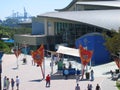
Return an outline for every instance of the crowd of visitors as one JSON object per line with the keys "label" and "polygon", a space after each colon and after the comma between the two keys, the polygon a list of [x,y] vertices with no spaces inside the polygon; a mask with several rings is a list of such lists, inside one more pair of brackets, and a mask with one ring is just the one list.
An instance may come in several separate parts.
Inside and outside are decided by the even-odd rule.
{"label": "crowd of visitors", "polygon": [[[88,84],[87,89],[88,90],[92,90],[93,87],[92,84]],[[75,85],[75,90],[80,90],[80,85],[77,83],[76,87]],[[101,89],[98,83],[95,88],[95,90],[101,90]],[[86,90],[86,89],[85,88],[85,90]]]}
{"label": "crowd of visitors", "polygon": [[3,90],[9,90],[11,84],[11,90],[14,90],[15,82],[16,84],[16,90],[19,90],[19,85],[20,81],[18,77],[19,76],[16,76],[16,80],[15,81],[12,77],[11,79],[11,81],[9,77],[5,76],[3,82]]}

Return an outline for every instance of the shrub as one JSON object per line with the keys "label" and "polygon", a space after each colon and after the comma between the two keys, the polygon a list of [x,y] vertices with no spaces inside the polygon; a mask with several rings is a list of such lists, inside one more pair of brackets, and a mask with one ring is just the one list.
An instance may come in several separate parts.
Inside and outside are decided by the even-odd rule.
{"label": "shrub", "polygon": [[119,90],[120,90],[120,81],[116,81],[116,85]]}

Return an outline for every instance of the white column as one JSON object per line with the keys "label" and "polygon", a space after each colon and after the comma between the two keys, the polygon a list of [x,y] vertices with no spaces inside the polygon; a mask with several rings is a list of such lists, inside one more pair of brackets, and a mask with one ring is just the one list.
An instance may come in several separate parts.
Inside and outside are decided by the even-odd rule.
{"label": "white column", "polygon": [[44,22],[45,33],[46,37],[48,34],[47,28],[48,29],[47,23],[47,19],[45,19]]}

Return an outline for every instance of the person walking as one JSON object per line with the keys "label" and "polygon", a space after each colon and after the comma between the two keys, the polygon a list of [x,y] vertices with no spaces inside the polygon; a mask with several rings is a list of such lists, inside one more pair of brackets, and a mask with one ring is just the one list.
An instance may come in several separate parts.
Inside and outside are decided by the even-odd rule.
{"label": "person walking", "polygon": [[92,90],[92,84],[88,84],[87,88],[89,89],[87,90]]}
{"label": "person walking", "polygon": [[101,89],[98,83],[96,86],[96,90],[100,90]]}
{"label": "person walking", "polygon": [[90,90],[90,84],[88,84],[87,89]]}
{"label": "person walking", "polygon": [[19,90],[19,87],[20,81],[17,75],[16,77],[16,84],[17,90]]}
{"label": "person walking", "polygon": [[93,87],[91,83],[90,86],[90,90],[92,90]]}
{"label": "person walking", "polygon": [[76,85],[75,90],[80,90],[80,87],[78,83],[77,86]]}
{"label": "person walking", "polygon": [[13,78],[11,80],[11,86],[12,90],[14,90],[14,84],[15,82]]}
{"label": "person walking", "polygon": [[5,76],[3,80],[3,90],[6,90],[7,88],[7,83],[6,85],[7,79],[7,77]]}
{"label": "person walking", "polygon": [[7,78],[6,83],[6,88],[7,86],[6,90],[9,90],[10,83],[9,78]]}
{"label": "person walking", "polygon": [[49,73],[46,77],[46,87],[50,87],[50,76]]}
{"label": "person walking", "polygon": [[91,70],[91,81],[95,80],[94,79],[94,72],[95,71]]}
{"label": "person walking", "polygon": [[71,69],[72,67],[72,65],[70,61],[69,63],[69,67],[67,68]]}

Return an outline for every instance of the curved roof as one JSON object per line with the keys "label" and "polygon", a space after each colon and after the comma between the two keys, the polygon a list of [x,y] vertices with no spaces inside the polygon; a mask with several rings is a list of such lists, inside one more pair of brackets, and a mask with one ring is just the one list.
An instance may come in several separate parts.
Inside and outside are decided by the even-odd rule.
{"label": "curved roof", "polygon": [[69,8],[78,1],[80,0],[72,0],[70,4],[64,8],[62,9],[54,9],[57,11],[63,11]]}
{"label": "curved roof", "polygon": [[39,17],[43,17],[47,18],[47,17],[51,18],[55,18],[60,19],[69,20],[79,22],[85,23],[93,25],[104,28],[111,30],[111,29],[118,30],[120,26],[120,8],[118,11],[118,9],[116,10],[101,10],[85,11],[75,11],[59,12],[51,12],[39,15],[37,16]]}
{"label": "curved roof", "polygon": [[[120,0],[96,0],[96,1],[89,0],[87,1],[87,0],[83,0],[83,1],[81,0],[81,1],[80,0],[73,0],[71,1],[72,2],[65,7],[65,8],[62,9],[55,9],[56,11],[64,11],[69,8],[76,3],[76,4],[88,4],[88,5],[95,5],[96,4],[96,5],[100,5],[101,4],[101,5],[108,5],[110,3],[111,5],[110,6],[112,5],[113,2],[113,6],[117,6],[118,5],[119,6],[119,4],[116,3],[119,2]],[[84,1],[86,1],[84,2]],[[104,4],[105,3],[105,4]],[[116,4],[116,5],[115,5]]]}
{"label": "curved roof", "polygon": [[85,5],[96,5],[99,6],[97,5],[102,6],[107,6],[116,7],[120,7],[120,1],[91,1],[87,2],[76,2],[76,4]]}

